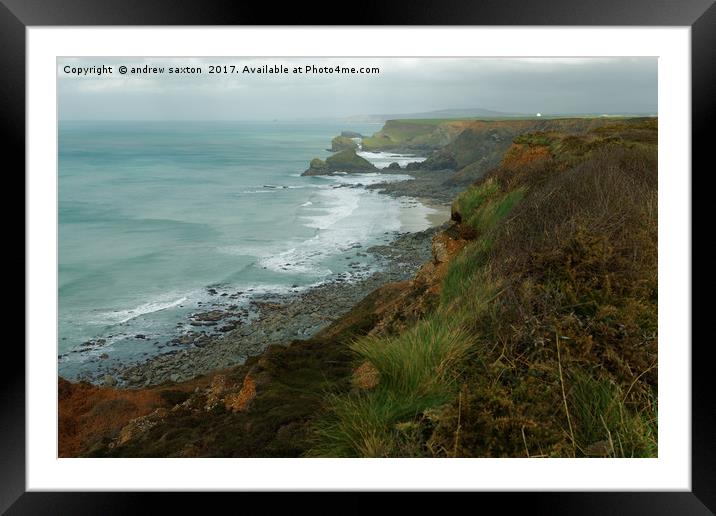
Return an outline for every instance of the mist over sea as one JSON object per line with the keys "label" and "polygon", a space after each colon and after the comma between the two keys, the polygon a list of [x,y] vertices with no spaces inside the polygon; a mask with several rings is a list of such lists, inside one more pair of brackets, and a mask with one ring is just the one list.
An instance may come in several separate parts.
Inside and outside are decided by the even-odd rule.
{"label": "mist over sea", "polygon": [[[246,303],[258,292],[293,292],[325,281],[341,273],[356,278],[372,273],[379,265],[369,253],[355,266],[356,244],[366,248],[393,239],[396,232],[417,231],[430,227],[426,216],[433,210],[411,200],[390,198],[359,186],[381,181],[407,180],[408,176],[374,174],[300,177],[312,157],[328,157],[331,138],[345,129],[371,134],[381,128],[376,124],[204,122],[60,122],[59,133],[59,374],[73,379],[105,359],[128,364],[162,352],[163,343],[188,329],[187,315],[210,305]],[[396,160],[403,164],[415,158],[369,153],[364,156],[381,168]]]}

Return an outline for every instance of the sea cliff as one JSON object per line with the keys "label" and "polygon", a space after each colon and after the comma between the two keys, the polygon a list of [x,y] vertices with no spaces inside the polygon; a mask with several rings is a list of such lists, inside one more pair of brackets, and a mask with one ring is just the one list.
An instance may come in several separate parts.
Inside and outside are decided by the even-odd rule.
{"label": "sea cliff", "polygon": [[[436,199],[451,198],[451,223],[420,236],[404,235],[404,241],[379,250],[403,264],[406,245],[412,263],[392,280],[370,285],[351,297],[350,287],[332,286],[336,296],[351,300],[345,310],[311,335],[275,343],[242,365],[203,372],[196,377],[132,390],[60,381],[60,456],[290,457],[295,456],[367,457],[535,457],[648,457],[656,455],[657,321],[657,119],[564,119],[560,120],[452,121],[389,122],[377,135],[363,140],[364,147],[391,150],[414,148],[432,149],[425,164],[407,167],[416,180],[377,186],[392,195],[413,195],[417,190]],[[306,304],[279,313],[278,321],[303,314]]]}

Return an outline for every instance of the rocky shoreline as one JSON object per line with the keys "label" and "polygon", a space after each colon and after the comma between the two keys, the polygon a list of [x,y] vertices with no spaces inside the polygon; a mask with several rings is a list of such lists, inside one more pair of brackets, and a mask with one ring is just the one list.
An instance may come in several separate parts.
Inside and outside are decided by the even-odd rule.
{"label": "rocky shoreline", "polygon": [[241,364],[250,356],[258,355],[269,346],[275,344],[287,345],[293,340],[307,339],[346,313],[368,294],[384,284],[411,278],[422,264],[430,258],[432,237],[442,229],[440,225],[420,232],[399,234],[389,244],[370,247],[366,251],[379,259],[383,266],[380,270],[359,281],[348,281],[346,276],[340,275],[330,281],[304,291],[284,294],[260,294],[253,297],[248,308],[240,313],[217,308],[195,315],[192,319],[198,329],[206,323],[219,327],[224,333],[218,336],[197,332],[175,340],[173,349],[167,353],[151,357],[144,362],[118,369],[94,380],[107,385],[132,388],[145,387],[170,382],[180,382],[217,370]]}
{"label": "rocky shoreline", "polygon": [[455,172],[451,170],[440,171],[415,169],[408,170],[399,168],[384,168],[380,173],[387,174],[403,174],[413,176],[412,180],[373,184],[366,187],[371,190],[376,190],[381,193],[395,197],[411,197],[426,200],[428,204],[449,205],[455,197],[463,190],[464,186],[446,183]]}
{"label": "rocky shoreline", "polygon": [[[438,211],[429,217],[433,227],[417,233],[396,233],[390,243],[364,249],[356,245],[356,259],[369,253],[380,262],[380,270],[357,280],[349,274],[337,275],[327,282],[304,290],[282,293],[252,294],[248,304],[231,304],[241,297],[242,292],[221,294],[223,304],[206,303],[184,323],[177,324],[190,329],[158,347],[165,350],[138,363],[126,364],[105,362],[104,367],[81,377],[82,380],[111,387],[140,388],[171,382],[181,382],[218,370],[242,364],[250,357],[258,355],[271,345],[288,345],[291,341],[308,339],[348,312],[367,295],[383,285],[412,278],[420,266],[430,259],[432,238],[449,218],[449,204],[461,188],[444,184],[453,172],[411,169],[392,166],[380,170],[385,174],[411,175],[412,180],[366,185],[350,185],[354,187],[365,187],[393,197],[411,197]],[[134,338],[145,338],[143,334]]]}

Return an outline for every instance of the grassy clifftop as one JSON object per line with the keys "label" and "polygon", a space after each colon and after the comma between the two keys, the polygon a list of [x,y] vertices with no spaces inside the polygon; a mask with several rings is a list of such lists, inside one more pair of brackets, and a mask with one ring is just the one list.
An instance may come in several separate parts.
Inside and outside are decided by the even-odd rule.
{"label": "grassy clifftop", "polygon": [[449,184],[468,185],[498,165],[503,156],[514,140],[521,135],[538,132],[555,132],[578,135],[583,135],[597,128],[623,124],[631,125],[645,119],[626,119],[617,121],[607,118],[564,118],[560,119],[496,120],[480,120],[466,121],[461,132],[446,145],[432,152],[426,161],[412,166],[434,170],[450,169],[456,172],[448,179]]}
{"label": "grassy clifftop", "polygon": [[537,132],[560,132],[568,134],[583,135],[597,128],[622,124],[631,125],[645,119],[611,118],[607,117],[589,118],[534,118],[525,119],[472,119],[388,120],[382,129],[370,137],[363,138],[363,149],[371,151],[392,151],[417,153],[429,156],[425,162],[409,164],[407,169],[448,170],[455,172],[446,180],[449,185],[469,185],[497,166],[514,139],[520,135]]}
{"label": "grassy clifftop", "polygon": [[429,151],[436,149],[449,143],[463,130],[468,122],[464,120],[454,120],[432,119],[426,120],[413,119],[409,120],[387,120],[382,129],[370,137],[364,137],[362,141],[363,149],[369,151],[396,150]]}
{"label": "grassy clifftop", "polygon": [[453,206],[453,247],[459,248],[438,278],[438,291],[416,323],[402,331],[379,333],[354,341],[356,390],[327,398],[325,412],[316,424],[317,440],[311,454],[332,456],[656,456],[657,251],[657,192],[656,119],[605,125],[579,136],[553,132],[524,135],[512,144],[498,167],[457,198]]}

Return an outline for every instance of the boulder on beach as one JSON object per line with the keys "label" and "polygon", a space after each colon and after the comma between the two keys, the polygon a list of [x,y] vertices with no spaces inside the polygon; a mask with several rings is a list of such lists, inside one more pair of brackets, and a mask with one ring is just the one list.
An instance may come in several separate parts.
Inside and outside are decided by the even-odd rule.
{"label": "boulder on beach", "polygon": [[211,310],[211,311],[200,313],[196,313],[191,316],[194,321],[209,322],[214,322],[218,321],[222,319],[228,315],[227,313],[221,310]]}
{"label": "boulder on beach", "polygon": [[112,387],[116,386],[118,382],[117,382],[116,378],[111,375],[107,374],[102,378],[102,385],[106,387]]}

